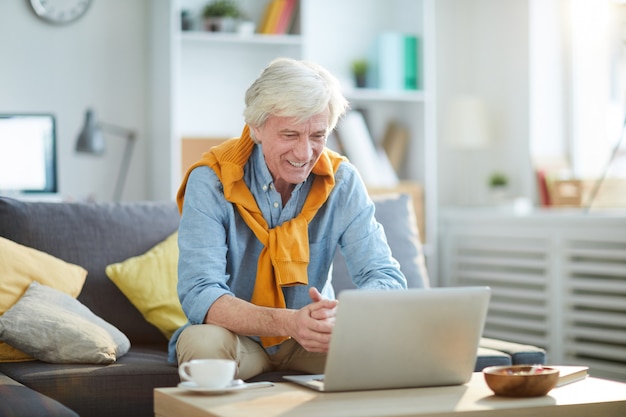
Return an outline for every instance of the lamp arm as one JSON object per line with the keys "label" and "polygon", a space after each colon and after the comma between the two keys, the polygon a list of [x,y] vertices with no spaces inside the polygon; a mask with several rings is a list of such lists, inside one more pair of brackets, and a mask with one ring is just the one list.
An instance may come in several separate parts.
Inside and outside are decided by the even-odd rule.
{"label": "lamp arm", "polygon": [[588,200],[586,207],[586,212],[589,212],[600,188],[608,172],[609,168],[611,164],[615,158],[621,146],[623,138],[626,133],[626,117],[620,135],[620,136],[612,151],[611,155],[608,161],[605,166],[602,174],[596,182]]}
{"label": "lamp arm", "polygon": [[135,140],[135,136],[131,134],[128,138],[125,149],[123,158],[118,176],[114,194],[114,201],[118,202],[121,201],[124,184],[125,184]]}
{"label": "lamp arm", "polygon": [[98,125],[102,131],[116,135],[127,139],[123,158],[118,176],[114,193],[114,201],[119,202],[121,201],[123,190],[126,180],[136,137],[136,132],[133,130],[125,128],[112,124],[99,122]]}
{"label": "lamp arm", "polygon": [[107,132],[118,136],[127,138],[128,140],[132,140],[136,137],[136,133],[134,130],[118,126],[113,124],[98,122],[98,126],[103,132]]}

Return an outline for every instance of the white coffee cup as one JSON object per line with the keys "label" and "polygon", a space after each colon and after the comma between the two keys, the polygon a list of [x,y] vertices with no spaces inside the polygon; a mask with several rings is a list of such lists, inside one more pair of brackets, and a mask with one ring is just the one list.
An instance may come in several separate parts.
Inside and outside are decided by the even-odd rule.
{"label": "white coffee cup", "polygon": [[227,387],[233,382],[236,370],[236,363],[234,360],[222,359],[197,359],[179,364],[179,375],[181,380],[191,382],[202,388],[213,389],[219,389]]}

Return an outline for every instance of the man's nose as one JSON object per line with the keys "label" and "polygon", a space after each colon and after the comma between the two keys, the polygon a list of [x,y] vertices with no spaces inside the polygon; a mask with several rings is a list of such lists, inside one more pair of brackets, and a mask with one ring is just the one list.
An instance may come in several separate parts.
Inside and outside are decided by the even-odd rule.
{"label": "man's nose", "polygon": [[301,161],[306,161],[310,159],[312,155],[312,149],[313,147],[311,141],[307,138],[301,138],[297,143],[294,149],[294,153],[297,158]]}

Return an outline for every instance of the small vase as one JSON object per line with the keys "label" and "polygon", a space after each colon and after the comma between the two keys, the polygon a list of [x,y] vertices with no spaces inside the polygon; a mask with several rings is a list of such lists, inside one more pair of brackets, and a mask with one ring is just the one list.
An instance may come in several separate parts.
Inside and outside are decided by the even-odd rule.
{"label": "small vase", "polygon": [[256,27],[255,23],[251,21],[244,21],[246,20],[239,22],[237,26],[237,32],[239,35],[246,36],[250,36],[254,34]]}
{"label": "small vase", "polygon": [[236,23],[234,18],[230,17],[210,17],[204,19],[204,23],[206,31],[215,32],[234,32],[236,27]]}
{"label": "small vase", "polygon": [[509,199],[509,190],[507,186],[492,186],[490,189],[490,195],[491,203],[495,205],[502,205],[506,203]]}
{"label": "small vase", "polygon": [[357,88],[365,88],[366,86],[366,76],[364,75],[355,75],[355,83]]}

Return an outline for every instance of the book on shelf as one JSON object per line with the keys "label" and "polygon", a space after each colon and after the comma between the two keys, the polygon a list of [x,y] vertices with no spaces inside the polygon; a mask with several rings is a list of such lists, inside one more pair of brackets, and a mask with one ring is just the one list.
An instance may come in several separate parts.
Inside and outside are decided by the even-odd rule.
{"label": "book on shelf", "polygon": [[547,207],[551,205],[549,189],[545,171],[541,169],[537,169],[535,173],[537,182],[537,188],[539,195],[539,202],[542,207]]}
{"label": "book on shelf", "polygon": [[584,379],[588,376],[588,372],[589,368],[586,366],[564,366],[558,365],[556,366],[549,366],[550,368],[554,368],[559,370],[559,378],[556,387],[560,387],[580,380]]}
{"label": "book on shelf", "polygon": [[337,126],[336,132],[336,136],[345,155],[356,168],[367,187],[394,187],[398,182],[398,178],[386,155],[384,149],[376,144],[372,138],[364,117],[360,111],[356,110],[352,110],[346,114]]}
{"label": "book on shelf", "polygon": [[292,12],[290,24],[287,30],[287,34],[301,34],[301,27],[300,10],[301,4],[300,0],[294,0],[293,12]]}
{"label": "book on shelf", "polygon": [[374,79],[371,84],[375,87],[385,90],[400,90],[404,89],[403,76],[404,67],[403,66],[403,45],[401,42],[404,36],[400,33],[394,32],[385,32],[378,35],[375,40],[374,53],[372,72]]}
{"label": "book on shelf", "polygon": [[267,4],[264,13],[263,18],[259,26],[258,33],[263,34],[267,34],[271,33],[272,28],[276,21],[279,12],[280,4],[281,0],[270,0]]}
{"label": "book on shelf", "polygon": [[276,25],[273,32],[275,34],[286,34],[290,32],[294,18],[297,7],[296,8],[298,0],[284,0]]}
{"label": "book on shelf", "polygon": [[386,31],[377,35],[372,49],[371,58],[371,70],[368,76],[368,85],[379,89],[396,91],[401,90],[417,90],[419,85],[419,53],[420,45],[419,38],[414,35],[391,31]]}
{"label": "book on shelf", "polygon": [[[559,195],[554,188],[555,183],[560,179],[566,179],[571,178],[572,171],[570,162],[566,157],[558,155],[531,155],[534,170],[539,202],[542,207],[549,207],[557,205],[564,205],[561,203],[571,203],[576,201],[571,201],[563,200],[564,195]],[[575,194],[571,197],[581,198],[579,190],[568,187],[564,190],[569,192],[565,194]]]}
{"label": "book on shelf", "polygon": [[406,153],[409,140],[409,130],[404,126],[393,120],[388,123],[382,142],[382,146],[385,151],[390,162],[396,173],[400,173],[401,170],[406,157]]}
{"label": "book on shelf", "polygon": [[259,33],[264,34],[286,34],[290,32],[294,23],[296,12],[297,12],[298,0],[270,0],[266,7],[263,18],[259,27]]}
{"label": "book on shelf", "polygon": [[417,36],[411,35],[405,35],[404,40],[404,88],[407,90],[418,90],[418,57],[420,54],[420,45]]}

